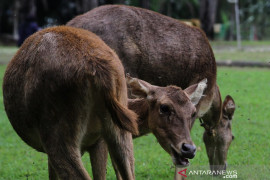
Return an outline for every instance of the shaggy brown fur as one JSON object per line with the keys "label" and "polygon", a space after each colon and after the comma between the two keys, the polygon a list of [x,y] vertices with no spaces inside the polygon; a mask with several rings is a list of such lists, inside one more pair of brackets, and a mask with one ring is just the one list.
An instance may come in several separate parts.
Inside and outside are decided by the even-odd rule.
{"label": "shaggy brown fur", "polygon": [[208,89],[210,89],[215,85],[216,77],[216,64],[212,50],[204,34],[200,29],[192,27],[166,16],[144,9],[120,5],[108,5],[99,7],[82,15],[76,17],[66,24],[69,26],[78,27],[91,31],[101,37],[110,47],[116,51],[126,70],[131,75],[160,86],[165,86],[169,84],[174,84],[180,87],[185,88],[195,83],[204,78],[208,78]]}
{"label": "shaggy brown fur", "polygon": [[[205,92],[205,96],[197,106],[198,112],[196,117],[203,117],[205,127],[218,127],[222,117],[222,103],[219,91],[216,91],[218,88],[216,84],[216,62],[210,45],[205,35],[200,29],[193,27],[187,25],[169,17],[159,14],[155,12],[139,8],[121,5],[109,5],[99,7],[82,15],[76,17],[66,24],[66,25],[82,28],[93,32],[102,38],[111,48],[115,50],[123,64],[127,72],[134,76],[156,85],[164,86],[172,84],[185,88],[192,84],[198,83],[202,79],[207,78],[208,82],[208,86]],[[216,144],[217,148],[227,154],[227,149]],[[221,136],[225,139],[231,133]]]}
{"label": "shaggy brown fur", "polygon": [[103,41],[91,32],[71,27],[60,26],[46,29],[36,33],[28,38],[8,65],[4,78],[3,90],[5,110],[13,127],[21,138],[29,145],[37,150],[48,154],[49,163],[50,179],[90,179],[81,161],[81,153],[88,151],[97,156],[95,149],[103,138],[108,145],[110,153],[120,170],[121,175],[127,179],[134,179],[134,167],[132,137],[129,131],[136,135],[138,132],[136,120],[138,116],[127,108],[127,90],[123,67],[117,56]]}

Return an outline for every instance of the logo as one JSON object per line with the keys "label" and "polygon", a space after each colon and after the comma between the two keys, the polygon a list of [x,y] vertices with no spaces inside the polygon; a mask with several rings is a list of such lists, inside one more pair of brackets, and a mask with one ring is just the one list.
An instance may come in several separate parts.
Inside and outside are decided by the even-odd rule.
{"label": "logo", "polygon": [[179,171],[178,174],[183,175],[181,176],[187,177],[186,173],[187,169],[186,169]]}
{"label": "logo", "polygon": [[237,177],[237,170],[219,170],[215,171],[207,170],[192,170],[188,171],[188,172],[187,174],[187,169],[188,168],[184,169],[178,172],[178,174],[179,174],[184,177],[185,177],[186,179],[187,175],[192,175],[190,176],[196,175],[203,176],[201,175],[211,176],[216,175],[220,176],[225,179],[229,178],[230,179],[236,179]]}

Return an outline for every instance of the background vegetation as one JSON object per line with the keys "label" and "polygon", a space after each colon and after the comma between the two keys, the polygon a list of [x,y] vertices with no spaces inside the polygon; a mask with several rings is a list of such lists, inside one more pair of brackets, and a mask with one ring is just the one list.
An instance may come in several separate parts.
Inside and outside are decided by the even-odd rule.
{"label": "background vegetation", "polygon": [[[187,20],[188,19],[202,19],[201,23],[210,23],[212,28],[214,22],[220,25],[215,28],[218,32],[215,37],[219,39],[235,40],[236,36],[235,27],[235,13],[234,4],[227,2],[230,0],[217,1],[219,0],[56,0],[0,0],[0,43],[10,43],[16,41],[18,38],[18,30],[21,24],[26,21],[26,18],[30,16],[35,17],[39,26],[43,28],[54,25],[62,25],[77,15],[88,11],[98,6],[108,4],[123,4],[141,7],[152,10],[177,19]],[[249,0],[239,1],[240,14],[241,34],[242,38],[247,40],[261,40],[270,39],[270,19],[268,18],[270,14],[270,0]],[[216,21],[213,22],[205,17],[204,16],[208,13],[208,17],[213,16]],[[207,1],[206,13],[200,13],[204,11],[205,7],[201,5],[201,4]],[[211,7],[215,7],[213,11],[210,11]]]}

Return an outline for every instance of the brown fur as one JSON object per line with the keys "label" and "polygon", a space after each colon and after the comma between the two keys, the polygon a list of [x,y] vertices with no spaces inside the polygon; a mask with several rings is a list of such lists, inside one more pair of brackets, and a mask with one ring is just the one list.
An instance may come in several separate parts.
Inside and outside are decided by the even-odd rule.
{"label": "brown fur", "polygon": [[59,26],[40,31],[28,38],[8,65],[4,78],[3,90],[5,110],[13,127],[20,137],[29,145],[37,150],[48,154],[50,179],[90,179],[81,161],[81,153],[88,151],[97,156],[94,149],[99,143],[101,138],[105,140],[108,145],[110,153],[120,170],[121,175],[127,179],[134,179],[134,167],[132,139],[129,131],[134,134],[138,134],[136,119],[137,115],[127,108],[127,91],[123,67],[116,54],[99,38],[91,32],[71,27]]}
{"label": "brown fur", "polygon": [[99,36],[113,49],[116,51],[126,70],[131,75],[160,86],[165,86],[169,84],[174,84],[180,87],[185,88],[195,83],[204,78],[208,78],[208,90],[214,87],[216,79],[216,64],[212,50],[204,34],[200,29],[192,27],[166,16],[144,9],[120,5],[109,5],[99,7],[82,15],[76,17],[66,24],[70,26],[82,28],[93,32]]}
{"label": "brown fur", "polygon": [[206,146],[207,154],[209,158],[210,167],[212,171],[221,170],[222,170],[226,169],[227,163],[226,161],[227,157],[227,153],[230,145],[234,137],[232,133],[231,126],[231,122],[234,114],[235,108],[235,103],[231,96],[226,96],[222,106],[222,116],[218,125],[209,129],[209,126],[206,126],[206,131],[204,134],[203,139]]}
{"label": "brown fur", "polygon": [[[182,148],[184,144],[189,144],[195,148],[190,136],[190,131],[192,122],[196,116],[196,109],[190,98],[194,94],[198,93],[198,85],[196,84],[184,90],[178,87],[174,86],[161,87],[152,85],[144,81],[135,78],[127,77],[127,81],[131,91],[139,99],[129,99],[129,108],[131,109],[139,115],[138,120],[139,128],[140,132],[139,136],[134,136],[137,137],[142,136],[151,132],[155,135],[160,144],[171,156],[175,165],[188,165],[181,159],[190,159],[194,157],[195,151],[188,154],[184,152]],[[97,169],[98,167],[102,170],[106,165],[105,161],[101,161],[95,165]],[[104,149],[106,149],[105,144],[100,144],[100,154],[105,153]],[[165,113],[160,108],[165,105],[168,107],[169,111]],[[122,179],[120,174],[117,172],[117,179]],[[113,163],[116,173],[118,170],[113,160]],[[199,99],[203,96],[200,93]],[[104,170],[102,174],[107,174]],[[101,155],[105,157],[107,155]]]}
{"label": "brown fur", "polygon": [[[208,86],[205,92],[205,96],[197,106],[198,111],[197,116],[202,117],[206,125],[212,127],[218,127],[222,117],[222,103],[219,91],[216,82],[216,64],[212,49],[204,33],[198,28],[192,27],[166,16],[159,14],[155,12],[139,8],[121,5],[107,5],[99,7],[84,14],[76,17],[66,24],[66,25],[82,28],[93,32],[103,39],[111,48],[115,50],[122,62],[127,72],[134,76],[156,85],[165,86],[173,84],[183,88],[186,88],[192,84],[198,83],[202,79],[207,78],[208,82]],[[224,134],[222,138],[226,138],[231,135]],[[222,152],[224,147],[218,146]]]}

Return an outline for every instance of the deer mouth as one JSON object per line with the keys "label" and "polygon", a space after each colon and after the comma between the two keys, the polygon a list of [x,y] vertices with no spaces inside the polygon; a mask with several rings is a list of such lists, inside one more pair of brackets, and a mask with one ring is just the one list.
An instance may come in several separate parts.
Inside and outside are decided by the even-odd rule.
{"label": "deer mouth", "polygon": [[181,153],[178,152],[172,144],[171,148],[172,154],[173,163],[177,166],[182,166],[186,167],[184,166],[189,166],[189,161],[188,159],[183,157],[181,154]]}

